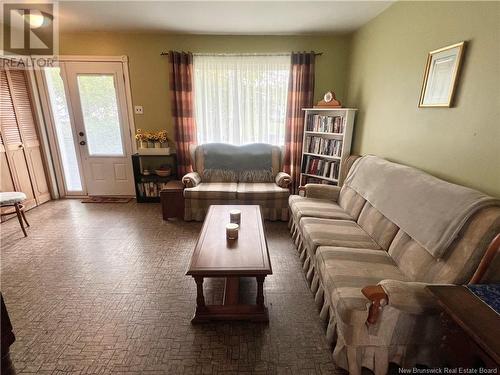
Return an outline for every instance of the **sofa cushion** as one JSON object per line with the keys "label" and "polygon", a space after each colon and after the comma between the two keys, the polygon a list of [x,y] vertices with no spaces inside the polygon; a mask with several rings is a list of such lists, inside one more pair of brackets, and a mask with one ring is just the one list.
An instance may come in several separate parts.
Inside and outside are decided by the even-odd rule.
{"label": "sofa cushion", "polygon": [[344,185],[341,190],[338,201],[339,205],[355,220],[357,220],[360,213],[366,201],[362,196],[357,193],[352,189]]}
{"label": "sofa cushion", "polygon": [[314,217],[332,219],[353,220],[351,216],[341,208],[338,204],[328,200],[309,198],[296,195],[291,195],[289,198],[289,206],[295,222],[298,223],[302,217]]}
{"label": "sofa cushion", "polygon": [[399,228],[382,214],[368,202],[366,202],[358,218],[357,222],[380,246],[384,249],[388,249]]}
{"label": "sofa cushion", "polygon": [[306,246],[310,254],[315,254],[317,247],[322,246],[348,247],[353,248],[359,248],[380,249],[380,246],[355,222],[347,220],[336,220],[308,217],[303,217],[300,222],[303,238]]}
{"label": "sofa cushion", "polygon": [[196,186],[196,187],[184,189],[184,197],[190,199],[236,199],[237,193],[237,182],[221,182],[203,183],[203,182]]}
{"label": "sofa cushion", "polygon": [[365,324],[369,302],[361,293],[361,289],[368,285],[375,285],[385,279],[407,281],[406,277],[399,269],[387,252],[363,248],[354,248],[321,246],[316,251],[316,270],[323,286],[325,294],[331,298],[331,305],[335,307],[343,322],[347,324]]}
{"label": "sofa cushion", "polygon": [[240,182],[237,186],[237,198],[241,200],[266,200],[287,199],[289,195],[289,190],[285,188],[281,188],[273,182],[271,183],[256,183]]}

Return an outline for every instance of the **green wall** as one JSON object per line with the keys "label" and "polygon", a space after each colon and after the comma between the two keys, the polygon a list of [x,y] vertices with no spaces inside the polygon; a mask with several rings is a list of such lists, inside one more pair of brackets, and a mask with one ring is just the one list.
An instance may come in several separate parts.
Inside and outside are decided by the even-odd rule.
{"label": "green wall", "polygon": [[[144,115],[135,115],[135,127],[151,130],[166,128],[172,136],[173,131],[168,90],[168,60],[159,53],[170,49],[197,52],[221,52],[234,53],[275,52],[313,50],[324,53],[317,59],[315,101],[319,100],[324,92],[333,89],[344,105],[359,108],[355,126],[353,153],[373,153],[395,161],[415,166],[450,181],[476,188],[493,195],[500,197],[500,2],[408,2],[396,3],[352,35],[316,36],[224,36],[133,33],[63,33],[60,37],[60,53],[66,55],[129,55],[133,104],[144,106]],[[453,108],[417,108],[427,55],[429,51],[463,40],[468,41],[464,61]]]}
{"label": "green wall", "polygon": [[[354,153],[364,154],[370,153],[420,168],[450,181],[479,189],[487,193],[500,197],[500,2],[398,2],[352,35],[347,104],[359,108],[354,135]],[[464,61],[453,108],[417,108],[426,60],[428,52],[463,40],[467,41]]]}
{"label": "green wall", "polygon": [[63,33],[60,37],[60,54],[65,55],[128,55],[133,103],[144,106],[144,115],[135,115],[136,128],[154,130],[166,128],[173,139],[173,129],[168,88],[168,57],[159,55],[162,51],[175,50],[216,53],[240,53],[310,51],[323,52],[316,60],[316,101],[328,90],[334,90],[340,99],[344,99],[348,54],[349,36],[218,36],[133,33]]}

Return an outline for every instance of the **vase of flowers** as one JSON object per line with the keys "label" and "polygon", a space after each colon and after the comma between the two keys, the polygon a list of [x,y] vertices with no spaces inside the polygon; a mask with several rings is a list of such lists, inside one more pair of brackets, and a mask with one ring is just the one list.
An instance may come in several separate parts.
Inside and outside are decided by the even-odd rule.
{"label": "vase of flowers", "polygon": [[162,130],[157,133],[158,139],[162,148],[168,148],[168,135],[166,130]]}
{"label": "vase of flowers", "polygon": [[154,134],[152,133],[147,133],[147,136],[148,148],[154,148]]}
{"label": "vase of flowers", "polygon": [[135,138],[138,142],[139,149],[140,148],[147,148],[148,146],[147,133],[145,133],[141,130],[143,129],[137,129],[137,131],[135,137]]}

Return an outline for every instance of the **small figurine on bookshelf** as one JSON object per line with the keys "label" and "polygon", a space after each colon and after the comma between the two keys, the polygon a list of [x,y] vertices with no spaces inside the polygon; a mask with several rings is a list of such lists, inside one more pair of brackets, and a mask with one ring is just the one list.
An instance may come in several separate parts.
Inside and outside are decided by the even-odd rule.
{"label": "small figurine on bookshelf", "polygon": [[342,107],[341,102],[337,100],[334,92],[333,91],[329,91],[324,94],[323,100],[319,101],[317,105],[313,107],[316,108],[340,108]]}

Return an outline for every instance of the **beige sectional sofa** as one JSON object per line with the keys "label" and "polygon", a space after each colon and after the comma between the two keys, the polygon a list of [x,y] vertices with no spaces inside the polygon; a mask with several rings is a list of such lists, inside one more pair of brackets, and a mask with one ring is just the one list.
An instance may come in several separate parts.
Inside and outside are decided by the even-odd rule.
{"label": "beige sectional sofa", "polygon": [[[405,367],[420,364],[431,366],[441,364],[438,350],[441,332],[437,303],[426,288],[427,284],[465,284],[470,280],[480,261],[488,244],[500,230],[500,202],[479,192],[443,181],[415,169],[390,162],[374,156],[364,156],[354,161],[342,188],[327,185],[309,184],[304,187],[305,196],[292,195],[289,199],[291,232],[297,246],[306,276],[323,320],[327,323],[327,338],[334,347],[333,354],[336,364],[354,374],[359,374],[363,366],[378,374],[386,374],[390,361]],[[373,325],[367,322],[372,302],[363,295],[362,288],[371,285],[380,285],[388,298],[387,305],[382,306]],[[500,271],[488,273],[500,279]]]}
{"label": "beige sectional sofa", "polygon": [[290,176],[282,171],[283,163],[283,155],[281,147],[258,143],[240,146],[218,143],[192,146],[190,151],[194,171],[185,175],[182,180],[185,186],[184,192],[185,204],[185,220],[192,220],[203,221],[210,205],[217,204],[260,204],[264,219],[288,221],[288,208],[289,186],[291,182]]}

